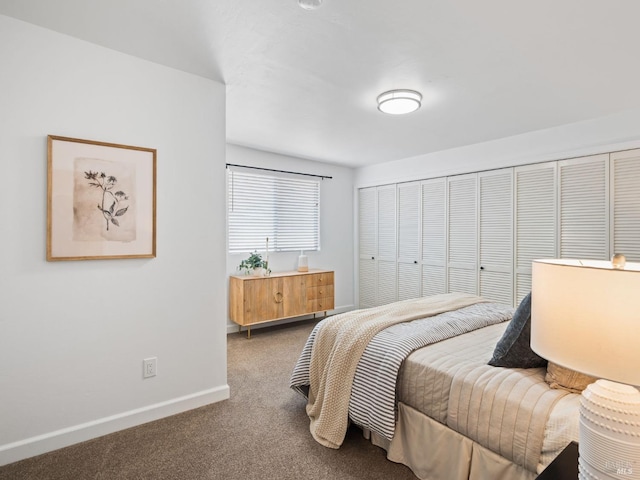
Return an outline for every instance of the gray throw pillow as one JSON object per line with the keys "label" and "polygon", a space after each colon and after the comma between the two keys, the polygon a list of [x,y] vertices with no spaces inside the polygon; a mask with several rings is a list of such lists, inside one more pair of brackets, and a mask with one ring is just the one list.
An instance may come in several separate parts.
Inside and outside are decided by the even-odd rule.
{"label": "gray throw pillow", "polygon": [[531,320],[531,292],[522,301],[516,310],[512,319],[506,329],[502,337],[497,344],[494,350],[493,356],[489,362],[489,365],[500,367],[517,368],[533,368],[546,366],[547,360],[539,356],[531,349],[530,342]]}

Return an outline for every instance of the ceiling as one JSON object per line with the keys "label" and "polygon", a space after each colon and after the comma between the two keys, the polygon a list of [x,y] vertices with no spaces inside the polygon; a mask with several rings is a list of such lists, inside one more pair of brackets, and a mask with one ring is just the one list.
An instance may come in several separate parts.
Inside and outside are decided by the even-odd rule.
{"label": "ceiling", "polygon": [[[640,106],[640,71],[638,29],[640,2],[629,0],[480,0],[326,0],[317,11],[302,10],[295,0],[0,0],[0,13],[158,63],[224,82],[227,87],[227,141],[243,146],[354,167],[400,159],[608,115]],[[376,110],[376,95],[395,87],[421,91],[424,97],[422,109],[404,116],[385,115]]]}

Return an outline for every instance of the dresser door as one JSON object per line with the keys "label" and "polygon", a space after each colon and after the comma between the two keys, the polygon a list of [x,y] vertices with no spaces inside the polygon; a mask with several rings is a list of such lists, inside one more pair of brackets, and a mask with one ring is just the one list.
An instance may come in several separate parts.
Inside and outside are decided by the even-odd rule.
{"label": "dresser door", "polygon": [[284,315],[284,308],[283,277],[274,277],[272,278],[261,278],[245,281],[244,304],[245,324],[250,324],[283,317]]}

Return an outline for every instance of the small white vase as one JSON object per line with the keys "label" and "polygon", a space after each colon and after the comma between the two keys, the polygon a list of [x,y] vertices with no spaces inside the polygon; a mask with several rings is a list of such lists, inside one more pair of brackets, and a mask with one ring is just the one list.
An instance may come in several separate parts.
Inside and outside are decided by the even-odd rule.
{"label": "small white vase", "polygon": [[261,267],[260,267],[253,269],[252,274],[254,276],[258,276],[258,277],[266,275],[265,274],[265,269]]}
{"label": "small white vase", "polygon": [[304,253],[302,250],[301,253],[299,257],[298,258],[298,266],[297,270],[300,272],[308,272],[309,268],[308,267],[308,258]]}

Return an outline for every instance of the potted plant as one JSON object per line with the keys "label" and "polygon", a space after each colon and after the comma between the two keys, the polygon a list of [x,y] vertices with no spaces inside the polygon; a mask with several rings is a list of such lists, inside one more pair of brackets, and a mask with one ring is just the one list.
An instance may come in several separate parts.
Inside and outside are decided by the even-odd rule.
{"label": "potted plant", "polygon": [[270,269],[268,267],[268,262],[262,259],[262,256],[257,251],[253,251],[248,258],[243,260],[238,267],[238,270],[243,271],[248,275],[252,273],[254,275],[259,276],[270,273]]}

